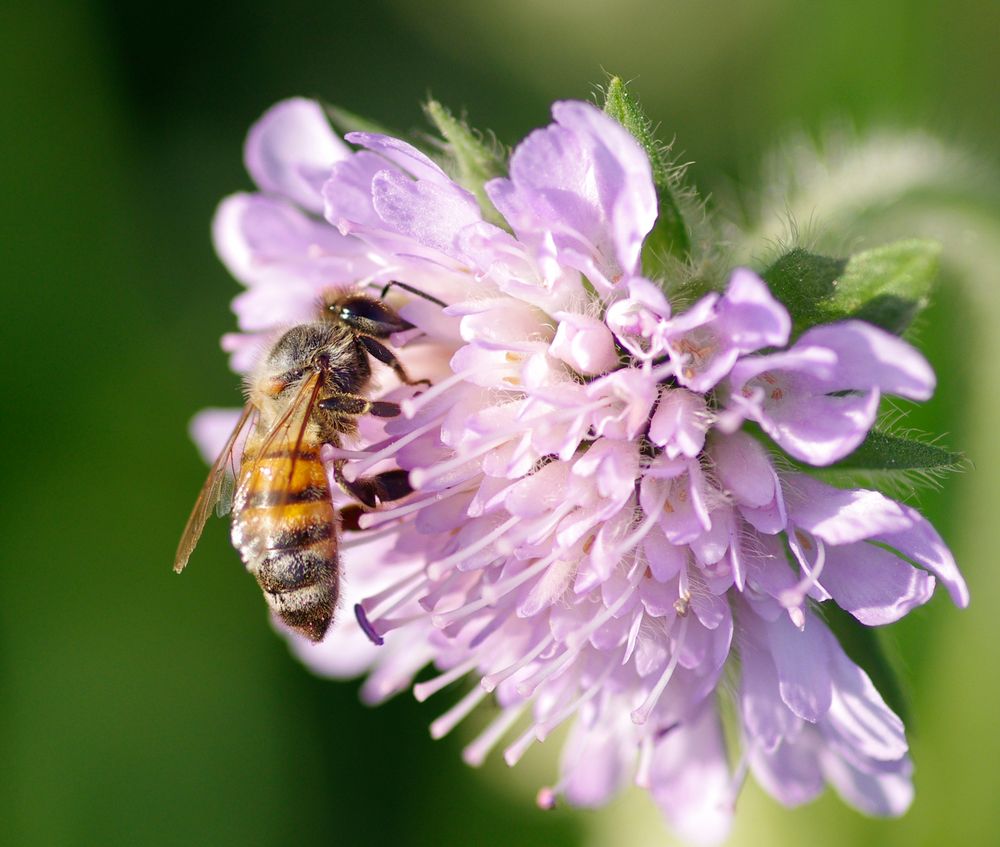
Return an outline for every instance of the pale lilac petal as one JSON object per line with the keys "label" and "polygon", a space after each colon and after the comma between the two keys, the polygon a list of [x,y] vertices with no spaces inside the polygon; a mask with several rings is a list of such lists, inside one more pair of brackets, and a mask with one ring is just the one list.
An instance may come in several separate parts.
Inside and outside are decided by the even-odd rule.
{"label": "pale lilac petal", "polygon": [[867,543],[861,542],[841,547],[828,547],[825,552],[825,564],[820,582],[836,603],[866,625],[875,626],[891,623],[903,617],[912,609],[927,602],[933,594],[935,583],[934,577],[904,562],[888,551]]}
{"label": "pale lilac petal", "polygon": [[[778,675],[769,652],[759,646],[754,638],[747,637],[740,644],[741,673],[740,680],[740,708],[744,727],[749,736],[751,748],[770,753],[776,750],[783,739],[793,737],[800,721],[780,697]],[[751,613],[751,621],[755,616]]]}
{"label": "pale lilac petal", "polygon": [[233,305],[242,329],[250,331],[309,321],[314,317],[317,300],[323,292],[341,286],[353,285],[357,279],[376,273],[376,267],[362,254],[362,245],[341,235],[325,223],[314,220],[284,201],[259,195],[239,194],[228,198],[220,205],[213,222],[213,240],[217,251],[231,273],[250,289],[237,297]]}
{"label": "pale lilac petal", "polygon": [[574,724],[564,745],[561,765],[562,779],[567,800],[575,806],[594,808],[605,804],[626,782],[629,776],[629,767],[635,755],[634,746],[629,744],[627,736],[614,726],[606,727],[599,724],[592,727],[585,726],[579,719]]}
{"label": "pale lilac petal", "polygon": [[[189,424],[189,435],[196,445],[203,460],[208,465],[212,465],[220,454],[232,432],[241,414],[241,409],[206,408],[196,414]],[[238,468],[239,455],[235,454],[235,460]]]}
{"label": "pale lilac petal", "polygon": [[550,354],[570,365],[577,372],[584,375],[595,375],[605,373],[613,369],[618,363],[618,358],[611,332],[603,322],[591,317],[574,313],[560,312],[555,315],[559,322],[555,337],[549,349]]}
{"label": "pale lilac petal", "polygon": [[861,442],[874,422],[880,395],[876,388],[865,393],[836,396],[828,395],[836,361],[834,352],[823,347],[803,345],[799,343],[791,351],[741,359],[733,368],[730,377],[733,393],[731,405],[741,416],[753,419],[784,449],[797,458],[815,465],[828,465],[853,451]]}
{"label": "pale lilac petal", "polygon": [[771,294],[766,284],[753,272],[745,268],[737,268],[731,275],[726,292],[717,305],[718,322],[722,332],[741,353],[748,353],[770,346],[782,346],[787,343],[791,327],[791,321],[787,311]]}
{"label": "pale lilac petal", "polygon": [[934,374],[925,360],[911,346],[889,333],[858,320],[814,327],[805,333],[788,352],[745,358],[734,366],[730,376],[733,393],[729,414],[755,419],[778,444],[793,456],[816,466],[826,466],[846,456],[861,444],[875,420],[881,393],[889,393],[924,400],[933,392]]}
{"label": "pale lilac petal", "polygon": [[656,803],[679,836],[694,844],[712,845],[721,843],[728,834],[731,824],[731,792],[729,772],[720,722],[714,708],[710,706],[700,710],[697,716],[666,734],[655,746],[649,777],[651,792]]}
{"label": "pale lilac petal", "polygon": [[321,188],[333,164],[349,155],[349,148],[334,134],[320,105],[314,101],[302,98],[293,98],[276,104],[252,127],[247,137],[244,154],[247,170],[258,186],[265,191],[285,196],[310,212],[322,212]]}
{"label": "pale lilac petal", "polygon": [[417,179],[450,185],[451,181],[440,167],[424,154],[408,143],[393,137],[375,133],[353,132],[346,135],[347,141],[372,151],[405,171]]}
{"label": "pale lilac petal", "polygon": [[889,545],[936,575],[946,587],[954,603],[961,608],[965,608],[969,602],[969,592],[966,584],[949,549],[931,524],[912,508],[901,504],[904,515],[911,521],[911,527],[898,531],[883,531],[872,539]]}
{"label": "pale lilac petal", "polygon": [[768,644],[778,675],[781,698],[790,709],[803,719],[814,723],[826,714],[832,701],[832,682],[829,667],[829,653],[825,626],[815,615],[807,614],[804,629],[798,630],[785,615],[767,625]]}
{"label": "pale lilac petal", "polygon": [[613,231],[618,265],[630,276],[637,270],[642,242],[653,226],[657,215],[657,204],[649,160],[632,135],[611,118],[587,103],[565,101],[553,105],[553,115],[558,123],[587,137],[591,147],[599,196]]}
{"label": "pale lilac petal", "polygon": [[720,481],[732,495],[736,503],[751,507],[761,507],[770,504],[779,488],[778,481],[765,448],[748,434],[741,432],[715,439],[711,446],[711,452]]}
{"label": "pale lilac petal", "polygon": [[374,208],[372,198],[372,181],[376,175],[388,169],[388,163],[378,155],[363,151],[333,165],[329,178],[322,186],[322,195],[324,203],[323,213],[326,220],[344,234],[358,227],[377,228],[381,222]]}
{"label": "pale lilac petal", "polygon": [[795,807],[812,801],[823,791],[825,782],[816,754],[807,740],[783,742],[773,751],[752,747],[748,756],[752,773],[763,789],[786,806]]}
{"label": "pale lilac petal", "polygon": [[914,518],[902,505],[875,491],[860,489],[842,489],[833,487],[801,474],[790,474],[783,478],[786,503],[791,521],[829,544],[842,545],[871,538],[877,535],[910,529],[914,524]]}
{"label": "pale lilac petal", "polygon": [[894,762],[907,755],[908,747],[902,721],[885,703],[866,673],[849,659],[831,634],[828,638],[831,671],[834,679],[833,698],[824,728],[825,732],[834,734],[858,756],[883,762]]}
{"label": "pale lilac petal", "polygon": [[230,355],[229,363],[232,370],[238,374],[249,374],[262,358],[274,341],[274,331],[263,331],[256,333],[225,333],[220,340],[220,346],[222,350]]}
{"label": "pale lilac petal", "polygon": [[829,751],[820,749],[820,761],[824,776],[847,802],[866,814],[881,817],[896,817],[904,814],[912,803],[914,793],[908,759],[902,760],[897,769],[886,772],[865,773]]}
{"label": "pale lilac petal", "polygon": [[637,271],[641,244],[656,218],[656,201],[648,159],[633,137],[612,119],[586,103],[564,102],[552,107],[556,123],[532,133],[515,149],[510,162],[510,179],[498,179],[486,184],[487,194],[521,240],[532,245],[538,253],[560,257],[567,264],[593,276],[592,282],[604,288]]}
{"label": "pale lilac petal", "polygon": [[883,393],[899,395],[916,400],[926,400],[932,395],[935,385],[935,375],[924,357],[909,344],[891,333],[862,321],[847,321],[839,323],[817,326],[804,333],[798,343],[826,348],[837,354],[837,366],[831,390],[842,389],[860,390],[876,388]]}
{"label": "pale lilac petal", "polygon": [[386,170],[374,175],[371,186],[374,209],[389,230],[413,239],[420,244],[440,251],[450,256],[458,256],[455,244],[460,230],[481,220],[478,204],[472,195],[452,184],[443,185],[426,180],[415,181],[397,172]]}
{"label": "pale lilac petal", "polygon": [[633,355],[643,360],[651,359],[665,352],[662,336],[670,314],[670,307],[661,289],[653,283],[643,277],[632,277],[627,284],[628,296],[611,303],[605,315],[605,323],[615,334],[622,345]]}
{"label": "pale lilac petal", "polygon": [[649,438],[653,443],[665,448],[665,452],[668,458],[675,458],[681,455],[692,458],[700,453],[704,445],[709,422],[707,405],[703,397],[686,390],[686,389],[663,389],[649,428]]}

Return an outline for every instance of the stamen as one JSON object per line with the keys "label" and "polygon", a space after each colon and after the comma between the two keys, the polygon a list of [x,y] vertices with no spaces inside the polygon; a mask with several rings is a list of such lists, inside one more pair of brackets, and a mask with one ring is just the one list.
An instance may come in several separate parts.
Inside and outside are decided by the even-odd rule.
{"label": "stamen", "polygon": [[404,399],[400,404],[402,413],[405,418],[412,419],[420,409],[455,385],[461,383],[476,372],[479,368],[471,367],[462,371],[456,372],[445,379],[435,384],[417,396]]}
{"label": "stamen", "polygon": [[811,571],[804,557],[798,549],[798,545],[794,543],[789,544],[806,575],[797,585],[780,593],[777,600],[786,608],[797,608],[802,605],[808,592],[816,585],[825,565],[825,544],[817,537],[815,541],[817,546],[816,559]]}
{"label": "stamen", "polygon": [[459,701],[450,709],[431,724],[430,731],[432,738],[439,739],[446,735],[460,722],[471,713],[480,702],[487,697],[487,693],[478,686],[473,688]]}
{"label": "stamen", "polygon": [[651,376],[657,383],[672,375],[676,372],[676,365],[671,361],[669,361],[659,366],[658,366],[651,371]]}
{"label": "stamen", "polygon": [[536,798],[536,804],[540,809],[548,811],[556,808],[557,789],[554,787],[543,787],[538,792]]}
{"label": "stamen", "polygon": [[486,548],[503,535],[521,519],[516,516],[512,516],[506,521],[497,526],[490,532],[450,556],[432,563],[428,568],[428,574],[431,579],[436,579],[448,572],[450,569],[459,565]]}
{"label": "stamen", "polygon": [[553,509],[548,517],[539,525],[524,539],[525,543],[532,545],[538,543],[549,536],[553,530],[564,517],[578,507],[578,504],[571,501],[567,501]]}
{"label": "stamen", "polygon": [[575,632],[564,642],[566,649],[564,653],[533,676],[517,685],[517,690],[522,696],[531,697],[539,686],[559,673],[584,649],[591,635],[613,617],[631,597],[646,568],[636,566],[628,584],[619,597],[581,630]]}
{"label": "stamen", "polygon": [[441,600],[455,592],[456,586],[461,597],[467,596],[482,578],[482,572],[472,574],[455,571],[442,580],[430,582],[428,592],[418,601],[421,607],[429,612],[433,612]]}
{"label": "stamen", "polygon": [[359,459],[359,463],[345,465],[342,473],[347,481],[354,481],[379,462],[392,457],[403,447],[409,444],[440,424],[441,416],[412,430],[401,436],[389,438],[370,446],[367,451],[357,451],[353,456],[342,455],[353,451],[345,451],[340,448],[331,447],[335,454],[344,458]]}
{"label": "stamen", "polygon": [[509,729],[513,726],[523,713],[526,707],[522,706],[506,708],[481,734],[465,747],[462,753],[462,757],[466,764],[475,767],[480,766],[492,750]]}
{"label": "stamen", "polygon": [[376,532],[368,532],[362,533],[356,537],[346,538],[341,539],[338,546],[339,550],[347,550],[365,545],[386,537],[397,532],[399,528],[394,526],[390,526]]}
{"label": "stamen", "polygon": [[372,612],[368,614],[368,619],[373,625],[382,620],[387,620],[386,616],[396,611],[426,590],[426,582],[420,581],[403,594],[398,598],[386,604],[376,612]]}
{"label": "stamen", "polygon": [[511,435],[508,433],[497,438],[491,439],[479,445],[470,451],[458,453],[451,459],[436,464],[429,467],[413,469],[410,473],[410,483],[416,490],[425,486],[427,482],[437,479],[466,464],[472,460],[496,448],[510,440]]}
{"label": "stamen", "polygon": [[626,648],[621,665],[626,665],[631,657],[637,644],[638,635],[644,618],[644,612],[640,609],[636,613],[628,634],[626,644]]}
{"label": "stamen", "polygon": [[609,662],[603,672],[591,685],[553,715],[535,726],[536,736],[540,742],[545,740],[550,732],[564,721],[578,711],[581,706],[593,698],[602,688],[609,675],[616,666],[614,662]]}
{"label": "stamen", "polygon": [[362,630],[372,643],[378,646],[384,645],[384,640],[368,620],[364,608],[359,602],[354,608],[356,618],[358,623]]}
{"label": "stamen", "polygon": [[421,498],[412,500],[406,503],[389,509],[366,512],[359,517],[359,526],[364,530],[398,519],[455,495],[467,492],[471,489],[450,489],[445,491],[431,493]]}
{"label": "stamen", "polygon": [[675,646],[666,668],[654,687],[641,706],[631,712],[631,717],[633,722],[640,725],[644,724],[655,706],[670,680],[677,666],[685,641],[690,618],[683,617]]}
{"label": "stamen", "polygon": [[527,729],[519,738],[504,750],[504,757],[506,764],[510,767],[515,766],[523,756],[524,754],[537,739],[534,730],[533,726]]}
{"label": "stamen", "polygon": [[379,605],[411,587],[414,583],[422,580],[424,575],[420,570],[402,578],[381,591],[362,599],[362,605],[372,610],[370,614],[371,618],[378,618],[383,612]]}
{"label": "stamen", "polygon": [[516,673],[536,659],[550,646],[554,643],[554,637],[550,634],[514,663],[498,671],[486,675],[481,679],[480,684],[487,692],[492,692],[502,682]]}
{"label": "stamen", "polygon": [[731,779],[728,794],[728,799],[723,807],[731,812],[735,812],[735,806],[745,784],[748,775],[749,767],[749,759],[747,750],[743,748]]}
{"label": "stamen", "polygon": [[392,630],[403,627],[415,622],[426,620],[426,614],[422,613],[397,618],[383,618],[378,621],[378,632],[383,636]]}
{"label": "stamen", "polygon": [[487,638],[504,625],[512,613],[512,609],[499,611],[488,617],[488,622],[476,634],[468,643],[468,649],[475,649],[481,645]]}
{"label": "stamen", "polygon": [[652,529],[658,519],[667,499],[668,485],[657,486],[662,490],[649,512],[634,532],[618,545],[610,555],[610,557],[620,559],[640,543]]}
{"label": "stamen", "polygon": [[635,778],[635,783],[638,787],[646,789],[650,788],[650,777],[654,744],[654,738],[650,735],[646,735],[640,743],[640,747],[638,761]]}
{"label": "stamen", "polygon": [[458,665],[430,680],[415,684],[413,688],[413,694],[418,702],[423,702],[431,696],[471,671],[476,666],[478,659],[474,657]]}
{"label": "stamen", "polygon": [[480,590],[480,597],[473,601],[451,610],[435,614],[431,621],[439,628],[447,626],[468,615],[492,605],[502,598],[512,590],[539,573],[557,557],[558,552],[539,560],[514,576],[493,585],[483,586]]}

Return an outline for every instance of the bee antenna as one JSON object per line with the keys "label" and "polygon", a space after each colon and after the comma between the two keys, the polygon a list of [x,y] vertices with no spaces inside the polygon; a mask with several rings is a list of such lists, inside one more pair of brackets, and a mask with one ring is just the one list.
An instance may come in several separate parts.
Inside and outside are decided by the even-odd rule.
{"label": "bee antenna", "polygon": [[390,280],[383,288],[380,294],[380,299],[384,299],[387,294],[392,287],[397,287],[423,298],[443,308],[447,308],[447,304],[435,297],[405,283],[398,281]]}

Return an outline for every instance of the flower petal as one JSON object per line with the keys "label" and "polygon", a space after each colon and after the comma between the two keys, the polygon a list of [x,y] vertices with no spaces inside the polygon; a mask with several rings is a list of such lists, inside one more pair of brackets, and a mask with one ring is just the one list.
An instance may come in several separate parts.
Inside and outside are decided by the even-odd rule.
{"label": "flower petal", "polygon": [[885,703],[866,673],[848,658],[834,637],[830,635],[828,639],[831,671],[834,677],[833,698],[824,728],[825,733],[832,732],[861,757],[887,762],[898,761],[907,754],[908,748],[902,721]]}
{"label": "flower petal", "polygon": [[789,517],[793,523],[832,545],[842,545],[871,538],[880,534],[895,533],[912,528],[915,518],[900,504],[875,491],[860,489],[840,489],[825,484],[803,474],[790,474],[782,477]]}
{"label": "flower petal", "polygon": [[935,376],[928,362],[915,348],[896,336],[866,322],[852,320],[838,323],[816,326],[804,333],[797,344],[819,346],[833,351],[837,356],[837,365],[830,390],[844,389],[857,390],[876,388],[882,392],[906,397],[916,400],[926,400],[932,395],[935,385]]}
{"label": "flower petal", "polygon": [[731,789],[721,725],[713,704],[707,704],[695,717],[669,732],[655,744],[650,770],[649,779],[652,796],[662,812],[681,838],[696,844],[712,845],[721,843],[728,834],[731,823]]}
{"label": "flower petal", "polygon": [[935,583],[934,577],[906,563],[890,552],[864,541],[841,547],[827,546],[825,564],[820,581],[839,606],[854,615],[861,623],[871,626],[884,625],[900,619],[912,609],[927,602],[933,594]]}
{"label": "flower petal", "polygon": [[333,132],[320,104],[304,98],[292,98],[276,104],[251,128],[246,141],[244,153],[247,170],[258,186],[265,191],[285,196],[309,211],[318,213],[322,211],[321,189],[334,163],[347,157],[351,151]]}
{"label": "flower petal", "polygon": [[784,614],[767,625],[768,644],[778,675],[781,698],[790,709],[803,719],[815,723],[827,713],[832,701],[832,681],[829,668],[829,653],[826,627],[815,615],[807,614],[804,627],[800,632]]}
{"label": "flower petal", "polygon": [[961,608],[965,608],[969,603],[969,592],[966,584],[949,549],[932,525],[915,510],[910,507],[901,504],[901,509],[911,522],[911,527],[898,531],[884,531],[873,539],[887,544],[935,574],[946,587],[954,603]]}

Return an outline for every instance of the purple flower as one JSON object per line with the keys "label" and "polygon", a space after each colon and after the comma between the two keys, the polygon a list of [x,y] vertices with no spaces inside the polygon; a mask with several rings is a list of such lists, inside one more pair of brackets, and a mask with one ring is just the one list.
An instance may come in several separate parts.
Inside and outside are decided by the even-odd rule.
{"label": "purple flower", "polygon": [[[488,697],[500,706],[496,718],[464,749],[465,760],[476,766],[498,745],[511,766],[564,722],[571,722],[558,778],[538,802],[599,806],[630,780],[647,789],[670,823],[692,842],[713,843],[723,839],[746,772],[788,806],[808,801],[829,783],[850,803],[870,814],[900,815],[913,796],[904,727],[815,612],[816,604],[835,602],[867,626],[889,623],[929,600],[939,579],[961,607],[968,593],[946,545],[919,513],[874,491],[834,489],[774,459],[781,450],[809,465],[829,465],[851,452],[871,429],[882,393],[924,400],[933,390],[934,375],[920,354],[897,337],[857,320],[811,328],[786,350],[792,321],[761,279],[748,268],[733,269],[723,290],[682,309],[640,274],[640,250],[656,218],[656,197],[647,155],[620,125],[587,103],[556,103],[552,125],[531,134],[512,154],[509,177],[485,186],[510,230],[485,222],[474,197],[423,154],[398,139],[363,133],[348,135],[356,153],[332,136],[316,105],[298,99],[278,105],[250,132],[247,165],[264,193],[229,198],[220,209],[215,229],[218,252],[248,289],[234,303],[243,333],[228,340],[242,370],[267,333],[306,317],[317,292],[330,285],[377,286],[393,278],[448,305],[400,293],[400,313],[415,326],[399,355],[429,386],[404,386],[380,374],[385,395],[403,406],[399,418],[363,420],[357,444],[325,448],[327,461],[343,460],[349,480],[396,466],[409,472],[413,494],[368,512],[342,542],[347,584],[357,603],[357,623],[342,609],[330,636],[317,646],[289,633],[296,652],[317,672],[340,676],[371,668],[364,695],[375,702],[410,686],[418,670],[432,662],[440,674],[413,687],[421,701],[462,678],[467,690],[430,728],[443,737]],[[733,768],[719,719],[727,668],[735,674],[741,750]],[[196,439],[218,443],[217,416],[196,423]],[[754,420],[770,440],[758,440],[741,427]]]}

